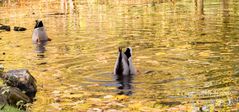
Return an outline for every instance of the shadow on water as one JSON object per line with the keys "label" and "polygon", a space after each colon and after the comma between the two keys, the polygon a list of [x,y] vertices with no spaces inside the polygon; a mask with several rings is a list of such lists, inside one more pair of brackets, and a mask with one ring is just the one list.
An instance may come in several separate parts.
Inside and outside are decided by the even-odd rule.
{"label": "shadow on water", "polygon": [[128,96],[132,95],[133,91],[132,93],[132,86],[133,88],[132,84],[133,76],[135,75],[115,75],[115,79],[117,82],[117,89],[119,90],[118,94],[121,95],[130,95]]}

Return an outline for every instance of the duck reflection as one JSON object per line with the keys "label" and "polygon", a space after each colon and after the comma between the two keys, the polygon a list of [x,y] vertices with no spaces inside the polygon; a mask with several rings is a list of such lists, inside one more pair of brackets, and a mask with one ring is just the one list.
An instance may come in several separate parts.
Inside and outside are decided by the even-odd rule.
{"label": "duck reflection", "polygon": [[132,83],[133,75],[115,75],[116,80],[115,78],[116,82],[117,80],[117,89],[119,90],[118,94],[121,95],[132,95]]}
{"label": "duck reflection", "polygon": [[34,43],[35,47],[35,52],[36,52],[38,57],[40,58],[44,58],[44,56],[45,58],[44,53],[46,50],[45,46],[47,45],[47,40],[46,42]]}

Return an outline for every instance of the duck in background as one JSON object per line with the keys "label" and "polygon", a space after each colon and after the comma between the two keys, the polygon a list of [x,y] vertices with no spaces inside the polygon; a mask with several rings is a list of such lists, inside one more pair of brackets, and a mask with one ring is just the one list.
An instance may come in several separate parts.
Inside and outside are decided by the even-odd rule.
{"label": "duck in background", "polygon": [[132,49],[131,47],[127,47],[125,52],[122,52],[122,48],[119,48],[118,52],[118,56],[115,64],[114,71],[115,79],[118,83],[117,89],[121,91],[119,91],[118,94],[123,95],[121,94],[130,95],[132,94],[132,85],[131,85],[133,77],[136,73],[136,71],[132,62]]}
{"label": "duck in background", "polygon": [[42,21],[40,20],[36,20],[36,22],[32,36],[32,41],[35,46],[35,50],[37,54],[37,55],[39,58],[43,58],[45,57],[44,52],[46,51],[46,47],[44,46],[46,46],[48,41],[51,41],[50,37],[49,39],[46,32]]}
{"label": "duck in background", "polygon": [[51,41],[50,37],[49,39],[46,32],[42,21],[40,20],[36,20],[36,22],[32,36],[32,39],[33,43],[43,43],[49,41]]}

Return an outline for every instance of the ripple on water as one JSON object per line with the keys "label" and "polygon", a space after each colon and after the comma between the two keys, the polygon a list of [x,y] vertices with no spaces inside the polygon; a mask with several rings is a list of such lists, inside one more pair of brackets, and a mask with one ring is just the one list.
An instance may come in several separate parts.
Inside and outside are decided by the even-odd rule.
{"label": "ripple on water", "polygon": [[[0,7],[2,16],[0,23],[19,26],[19,24],[29,29],[24,32],[0,32],[2,51],[7,54],[0,56],[1,63],[5,65],[7,70],[17,68],[29,68],[38,81],[39,92],[37,94],[37,100],[32,106],[32,111],[80,111],[95,107],[110,107],[109,105],[122,108],[129,108],[133,111],[137,107],[151,111],[158,111],[159,108],[163,110],[171,111],[178,108],[198,108],[198,110],[207,108],[212,105],[220,110],[225,106],[231,106],[238,97],[238,49],[238,35],[239,23],[237,1],[229,1],[229,5],[228,9],[222,9],[220,1],[205,1],[205,15],[199,15],[193,6],[192,0],[179,1],[174,4],[170,2],[157,4],[132,5],[128,3],[125,5],[110,2],[105,4],[90,3],[84,0],[79,2],[75,1],[73,13],[62,14],[60,2],[51,1],[51,2],[32,1],[22,5],[12,8]],[[125,84],[116,80],[113,74],[113,69],[117,54],[117,49],[119,46],[124,47],[132,46],[133,50],[133,62],[137,69],[137,75],[134,76],[131,81]],[[46,45],[46,52],[42,54],[44,58],[37,57],[32,44],[29,40],[34,26],[34,20],[39,17],[44,21],[48,34],[53,40]],[[105,100],[103,96],[122,94],[131,95],[131,97],[118,97]],[[123,104],[114,105],[118,100]],[[6,17],[12,17],[8,20]]]}

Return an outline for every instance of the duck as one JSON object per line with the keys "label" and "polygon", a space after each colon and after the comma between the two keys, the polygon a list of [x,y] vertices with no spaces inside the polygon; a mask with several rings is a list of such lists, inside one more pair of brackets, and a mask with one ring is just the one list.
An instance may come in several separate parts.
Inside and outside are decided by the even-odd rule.
{"label": "duck", "polygon": [[43,24],[42,20],[36,20],[36,23],[33,31],[32,38],[33,43],[40,43],[50,41],[52,40],[49,38],[48,37]]}
{"label": "duck", "polygon": [[122,52],[122,48],[119,48],[118,51],[118,55],[117,59],[115,63],[114,71],[114,75],[121,75],[125,76],[130,75],[135,75],[136,73],[136,71],[132,61],[132,49],[131,47],[127,47],[125,51],[126,52]]}

